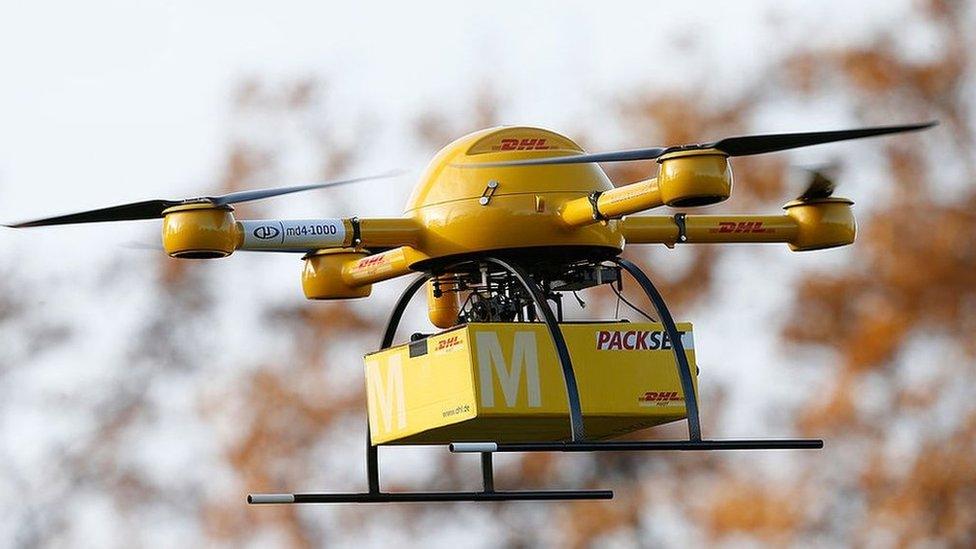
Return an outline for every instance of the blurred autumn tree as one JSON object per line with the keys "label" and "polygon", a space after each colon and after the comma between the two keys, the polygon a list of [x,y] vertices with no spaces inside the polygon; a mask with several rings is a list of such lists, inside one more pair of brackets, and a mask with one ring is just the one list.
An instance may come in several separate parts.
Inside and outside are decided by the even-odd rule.
{"label": "blurred autumn tree", "polygon": [[941,119],[943,126],[937,134],[889,141],[883,148],[886,178],[877,184],[867,218],[861,215],[856,256],[842,268],[801,278],[783,335],[785,345],[815,346],[831,351],[837,363],[822,370],[822,386],[812,389],[797,422],[806,435],[827,437],[831,463],[821,465],[813,457],[798,485],[759,488],[743,473],[734,474],[728,488],[716,491],[709,512],[712,534],[717,537],[743,535],[778,541],[819,538],[830,542],[905,546],[937,542],[959,547],[976,545],[976,404],[976,252],[976,162],[972,110],[976,101],[973,91],[972,7],[964,2],[933,2],[922,5],[916,15],[938,36],[938,53],[920,61],[902,46],[894,29],[862,47],[805,51],[790,56],[777,71],[788,76],[778,83],[782,90],[801,98],[842,91],[864,121]]}
{"label": "blurred autumn tree", "polygon": [[[864,123],[938,118],[943,122],[942,133],[891,140],[883,148],[887,181],[879,182],[867,218],[862,217],[856,255],[840,269],[801,278],[783,334],[784,344],[816,346],[831,350],[838,364],[823,371],[822,389],[810,391],[798,414],[799,428],[808,436],[829,436],[829,458],[838,462],[822,465],[823,456],[794,456],[809,472],[772,486],[713,457],[654,458],[659,462],[650,466],[645,457],[607,456],[596,458],[596,478],[616,474],[637,475],[642,482],[614,486],[618,496],[614,506],[579,504],[564,506],[566,541],[585,546],[607,535],[628,530],[647,533],[639,507],[672,505],[703,517],[703,531],[714,540],[750,538],[781,543],[815,538],[837,543],[893,543],[901,546],[937,541],[961,547],[976,544],[976,364],[976,143],[973,130],[974,78],[973,8],[966,3],[933,1],[920,6],[915,16],[938,37],[937,53],[920,61],[898,39],[897,29],[881,34],[864,47],[796,51],[738,99],[721,105],[690,93],[658,94],[626,101],[621,111],[635,132],[632,142],[684,143],[748,130],[746,123],[765,98],[791,97],[797,100],[842,93]],[[652,275],[663,282],[663,292],[678,308],[711,296],[712,274],[728,250],[703,246],[688,250],[680,270],[656,269],[655,252],[649,254]],[[785,196],[783,160],[772,156],[736,159],[737,187],[731,210],[746,210],[773,204]],[[542,455],[523,458],[519,484],[547,478],[558,459]],[[608,166],[617,182],[645,178],[654,168],[641,163]],[[629,540],[665,540],[637,535]],[[693,485],[696,495],[681,491]],[[670,503],[660,504],[662,492]]]}
{"label": "blurred autumn tree", "polygon": [[[500,505],[477,510],[509,526],[497,541],[515,546],[557,543],[585,546],[616,538],[626,544],[669,543],[675,534],[648,523],[648,514],[667,514],[690,541],[754,539],[777,544],[816,539],[837,543],[887,540],[903,544],[939,539],[959,546],[973,543],[976,472],[968,455],[975,448],[976,420],[973,407],[974,249],[973,139],[970,115],[973,97],[965,92],[974,70],[964,26],[969,17],[963,4],[935,3],[922,7],[917,15],[933,25],[944,42],[939,56],[922,61],[908,59],[893,33],[858,48],[797,51],[736,98],[717,101],[705,93],[663,92],[628,98],[619,107],[632,143],[679,143],[750,131],[752,118],[767,98],[792,97],[799,102],[828,92],[843,93],[863,123],[941,118],[947,131],[934,148],[931,136],[891,140],[883,148],[888,176],[862,224],[856,253],[847,264],[829,274],[810,275],[801,279],[783,335],[784,344],[817,346],[833,351],[838,365],[821,370],[823,387],[794,405],[801,431],[811,436],[829,436],[828,454],[788,456],[803,473],[771,485],[739,463],[708,455],[653,456],[612,455],[571,460],[539,454],[520,457],[500,466],[499,484],[515,486],[606,486],[618,492],[613,504],[575,503],[528,508]],[[357,440],[339,431],[360,432],[362,390],[352,385],[338,392],[326,372],[332,368],[324,350],[334,341],[377,328],[376,320],[342,305],[300,304],[269,311],[292,333],[296,354],[283,360],[289,368],[261,367],[241,388],[240,400],[261,403],[249,413],[245,434],[227,454],[244,487],[267,486],[290,488],[314,478],[335,487],[335,479],[314,470],[322,439]],[[327,526],[320,523],[323,511],[291,508],[243,510],[218,501],[210,506],[210,532],[217,539],[242,541],[251,526],[265,525],[298,546],[353,540],[358,533],[390,527],[421,533],[424,525],[455,513],[460,506],[382,508],[382,513],[332,508]],[[701,246],[666,252],[679,261],[660,262],[661,251],[638,252],[676,308],[704,306],[714,294],[714,270],[740,252],[726,248]],[[737,193],[726,209],[743,212],[776,205],[787,198],[785,159],[774,156],[736,159]],[[432,151],[465,132],[497,123],[502,107],[494,94],[477,95],[463,124],[434,111],[417,119],[416,134]],[[440,472],[432,486],[442,489],[461,486],[474,470],[440,454],[431,466]],[[635,181],[653,172],[653,163],[608,166],[615,181]],[[710,401],[709,416],[721,414],[721,401]],[[935,166],[953,168],[935,178]],[[301,102],[284,104],[301,112]]]}
{"label": "blurred autumn tree", "polygon": [[[114,267],[103,283],[111,287],[123,276],[146,276],[156,290],[146,297],[145,315],[124,328],[123,361],[107,371],[98,395],[69,409],[93,418],[83,435],[65,445],[34,479],[15,468],[3,476],[13,492],[33,494],[29,503],[3,506],[19,545],[72,544],[86,505],[105,504],[118,518],[120,536],[152,545],[146,523],[176,517],[191,524],[185,538],[230,546],[247,544],[301,547],[461,540],[475,546],[646,546],[727,543],[854,545],[976,545],[976,366],[976,162],[973,120],[973,8],[962,1],[920,3],[916,16],[940,41],[936,54],[919,60],[902,43],[898,27],[859,47],[798,50],[731,98],[717,99],[707,91],[661,90],[624,97],[608,109],[625,122],[619,141],[634,144],[681,143],[750,131],[767,100],[802,102],[829,95],[865,124],[940,118],[941,130],[883,142],[885,180],[872,185],[869,204],[859,204],[860,235],[852,251],[829,271],[801,276],[780,333],[787,350],[818,349],[818,384],[777,412],[804,434],[828,438],[825,452],[781,454],[787,474],[772,474],[743,457],[708,455],[509,456],[498,460],[498,486],[613,488],[617,498],[609,503],[336,507],[246,507],[242,496],[249,491],[363,489],[363,404],[360,351],[374,346],[385,312],[377,304],[315,303],[275,296],[240,304],[267,329],[262,340],[272,351],[229,361],[214,344],[228,341],[210,331],[213,318],[242,320],[227,313],[214,265],[165,259],[129,275]],[[325,84],[308,78],[272,84],[255,78],[242,83],[235,97],[222,187],[227,190],[344,173],[361,160],[354,141],[370,134],[365,124],[352,136],[336,133]],[[692,246],[670,250],[626,251],[645,266],[679,314],[712,308],[722,296],[715,278],[732,262],[754,261],[748,248]],[[21,358],[71,336],[59,323],[34,322],[13,289],[0,285],[1,376],[10,377]],[[400,473],[384,478],[385,487],[473,488],[477,464],[440,451],[417,460],[399,448],[382,465]],[[788,198],[784,155],[736,158],[736,193],[724,211],[768,210]],[[433,110],[417,119],[412,133],[431,152],[465,132],[502,122],[505,105],[496,94],[481,92],[462,116]],[[201,463],[186,458],[158,471],[167,449],[143,445],[142,437],[168,429],[194,441],[189,450]],[[723,387],[712,378],[705,392],[707,433],[720,439]],[[615,181],[631,182],[654,173],[653,162],[606,166]],[[340,197],[331,193],[321,213],[349,214]],[[288,151],[303,149],[306,170],[296,174]],[[646,436],[682,435],[681,425],[654,430]],[[247,216],[260,216],[268,205],[242,207]],[[167,425],[176,408],[185,424]],[[799,370],[785,366],[777,375],[794,376]],[[46,487],[45,477],[67,479]]]}
{"label": "blurred autumn tree", "polygon": [[[812,398],[799,420],[804,432],[825,434],[849,456],[844,474],[830,478],[831,490],[821,490],[819,511],[807,514],[804,520],[850,531],[852,539],[862,543],[880,539],[902,546],[938,541],[959,547],[976,545],[976,375],[976,139],[973,123],[974,95],[973,8],[969,2],[929,1],[918,13],[938,33],[939,54],[918,60],[898,46],[894,30],[862,48],[805,52],[787,60],[791,87],[799,93],[817,93],[821,85],[841,85],[863,109],[864,118],[926,119],[934,115],[944,123],[938,139],[897,141],[883,150],[890,180],[882,183],[881,206],[862,224],[857,260],[830,274],[804,278],[796,291],[794,320],[783,329],[786,342],[829,348],[838,359],[819,396]],[[859,509],[854,518],[837,512],[854,493]]]}

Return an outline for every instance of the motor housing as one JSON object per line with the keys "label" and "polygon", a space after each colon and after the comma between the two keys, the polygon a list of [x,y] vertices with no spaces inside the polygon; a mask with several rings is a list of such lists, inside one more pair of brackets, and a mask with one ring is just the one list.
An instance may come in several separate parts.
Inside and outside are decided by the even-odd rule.
{"label": "motor housing", "polygon": [[[458,323],[459,305],[459,298],[457,289],[450,286],[451,282],[441,282],[437,277],[427,282],[427,292],[428,318],[434,326],[444,329],[452,327]],[[450,276],[443,276],[439,279],[448,279]]]}
{"label": "motor housing", "polygon": [[181,205],[165,210],[162,228],[162,240],[164,249],[171,257],[189,259],[211,259],[229,256],[237,247],[241,236],[231,207],[202,203]]}
{"label": "motor housing", "polygon": [[663,156],[657,161],[660,165],[657,183],[663,204],[673,207],[693,207],[710,205],[721,202],[729,198],[733,184],[733,174],[727,155],[715,150],[693,150],[675,152]]}
{"label": "motor housing", "polygon": [[316,300],[346,299],[368,297],[371,293],[372,284],[356,285],[349,284],[343,275],[344,267],[348,264],[354,263],[367,256],[367,252],[351,248],[322,249],[304,256],[305,263],[302,275],[302,288],[307,299]]}
{"label": "motor housing", "polygon": [[811,200],[796,200],[784,205],[787,215],[796,222],[797,230],[795,237],[788,243],[792,251],[810,251],[852,244],[856,236],[856,223],[852,208],[853,203],[850,199],[837,197]]}

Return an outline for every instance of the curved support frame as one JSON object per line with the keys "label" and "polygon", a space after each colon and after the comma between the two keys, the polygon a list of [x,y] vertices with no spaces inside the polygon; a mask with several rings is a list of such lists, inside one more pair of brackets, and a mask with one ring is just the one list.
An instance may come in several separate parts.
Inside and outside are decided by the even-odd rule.
{"label": "curved support frame", "polygon": [[648,277],[637,265],[626,259],[619,257],[615,257],[610,260],[628,272],[639,284],[653,305],[668,337],[671,341],[685,401],[689,435],[689,440],[698,442],[702,440],[698,401],[691,370],[679,332],[664,299]]}
{"label": "curved support frame", "polygon": [[[556,317],[543,294],[534,283],[530,275],[519,266],[502,259],[493,257],[487,257],[480,260],[497,265],[512,274],[530,295],[546,325],[559,359],[566,388],[570,422],[570,438],[572,442],[582,442],[585,438],[585,433],[579,391],[567,344],[558,324]],[[402,293],[391,312],[380,346],[381,350],[392,346],[398,327],[406,308],[413,297],[434,275],[425,273],[415,278]],[[378,447],[372,444],[367,420],[366,440],[368,489],[370,494],[379,494]],[[487,453],[483,455],[483,474],[486,490],[493,489],[491,454]],[[450,271],[470,260],[447,267],[445,270]]]}
{"label": "curved support frame", "polygon": [[[481,452],[483,491],[474,492],[380,492],[378,464],[378,446],[372,444],[367,419],[366,434],[366,467],[368,491],[364,493],[306,493],[284,494],[252,494],[247,497],[248,504],[346,503],[448,502],[515,501],[596,500],[612,499],[614,493],[609,490],[575,490],[507,491],[495,489],[493,471],[493,451]],[[381,350],[392,346],[399,323],[411,299],[421,287],[431,279],[434,274],[426,273],[415,278],[405,289],[391,312],[381,344]],[[530,285],[530,279],[520,269],[501,260],[491,260],[519,277],[538,304],[541,293]],[[543,300],[548,316],[554,321],[551,311]],[[571,386],[575,388],[575,377]]]}
{"label": "curved support frame", "polygon": [[[433,277],[429,274],[421,274],[414,279],[402,293],[391,312],[379,349],[383,350],[391,347],[404,312],[413,296]],[[367,465],[366,463],[368,488],[369,494],[379,494],[378,455],[378,447],[371,442],[371,433],[368,420],[366,426],[366,439]]]}
{"label": "curved support frame", "polygon": [[[585,433],[578,386],[572,364],[568,346],[558,324],[557,319],[545,296],[535,284],[530,275],[518,265],[496,257],[480,258],[480,261],[492,263],[504,269],[513,275],[530,295],[548,330],[560,361],[567,393],[570,421],[571,443],[584,442]],[[528,493],[510,493],[496,492],[494,488],[492,452],[483,452],[481,456],[482,474],[484,491],[479,494],[499,494],[504,499],[515,499],[533,497],[544,499],[605,499],[613,494],[605,491],[543,492],[533,496]],[[434,275],[426,272],[415,278],[402,293],[391,312],[380,345],[381,350],[392,346],[401,319],[411,299]],[[378,446],[372,444],[369,425],[367,420],[366,433],[366,462],[368,493],[370,497],[379,498],[388,496],[380,491],[379,479]],[[445,270],[450,271],[471,260],[448,266]]]}
{"label": "curved support frame", "polygon": [[[634,277],[652,302],[671,341],[685,398],[689,431],[689,441],[633,441],[589,442],[584,440],[583,420],[577,384],[568,349],[556,318],[543,293],[527,272],[517,265],[499,258],[490,257],[459,263],[451,267],[474,261],[489,262],[501,267],[516,277],[532,298],[548,329],[562,366],[570,414],[571,441],[507,444],[493,442],[479,443],[453,443],[449,445],[451,452],[476,452],[481,454],[483,490],[476,492],[402,492],[386,493],[380,491],[378,468],[378,446],[372,444],[368,422],[366,430],[366,461],[368,492],[362,493],[252,494],[246,500],[251,504],[429,502],[466,501],[520,501],[612,499],[613,491],[603,490],[495,491],[492,458],[495,452],[580,452],[615,451],[799,449],[818,449],[823,447],[823,440],[788,439],[774,440],[732,440],[702,441],[697,398],[689,365],[678,330],[662,297],[646,275],[633,263],[617,256],[611,260]],[[408,285],[391,312],[381,344],[381,350],[391,347],[406,307],[418,290],[433,277],[433,273],[423,273]]]}
{"label": "curved support frame", "polygon": [[585,432],[578,386],[573,367],[567,343],[561,331],[556,317],[545,296],[533,282],[531,276],[519,266],[499,258],[489,257],[482,260],[499,265],[511,273],[529,293],[548,330],[559,359],[566,390],[570,422],[570,438],[572,442],[581,442],[585,440]]}

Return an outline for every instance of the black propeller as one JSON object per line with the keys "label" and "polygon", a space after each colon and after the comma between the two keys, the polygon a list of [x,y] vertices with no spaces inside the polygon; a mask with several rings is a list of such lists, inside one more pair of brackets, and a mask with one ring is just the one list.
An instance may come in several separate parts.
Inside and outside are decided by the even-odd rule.
{"label": "black propeller", "polygon": [[178,200],[157,199],[137,202],[40,219],[5,225],[8,227],[19,228],[82,223],[136,220],[162,218],[165,210],[175,206],[193,204],[209,204],[217,207],[257,200],[304,191],[344,185],[369,180],[393,177],[403,172],[394,171],[377,175],[296,186],[263,189],[234,192],[222,195],[201,197]]}
{"label": "black propeller", "polygon": [[731,156],[741,156],[761,154],[826,143],[888,134],[921,130],[937,125],[937,120],[924,123],[905,125],[875,127],[834,131],[758,135],[730,137],[713,142],[665,147],[654,147],[648,148],[544,158],[462,165],[466,167],[487,167],[566,164],[644,160],[655,159],[667,153],[692,150],[716,149]]}
{"label": "black propeller", "polygon": [[809,181],[807,187],[796,199],[800,201],[805,201],[825,199],[831,197],[836,188],[833,178],[827,175],[824,170],[814,169],[809,169]]}

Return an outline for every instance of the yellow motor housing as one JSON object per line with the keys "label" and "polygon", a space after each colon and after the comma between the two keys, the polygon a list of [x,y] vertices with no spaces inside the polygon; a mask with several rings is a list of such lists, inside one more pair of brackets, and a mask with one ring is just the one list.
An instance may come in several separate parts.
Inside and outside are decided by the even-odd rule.
{"label": "yellow motor housing", "polygon": [[324,249],[305,256],[305,264],[302,276],[302,286],[306,298],[316,300],[345,299],[368,297],[371,292],[372,284],[354,285],[347,282],[343,275],[343,267],[368,255],[366,252],[349,248]]}
{"label": "yellow motor housing", "polygon": [[732,191],[733,173],[726,154],[714,150],[677,151],[663,156],[658,161],[660,165],[657,183],[663,203],[672,207],[693,207],[714,204],[728,199]]}
{"label": "yellow motor housing", "polygon": [[[438,328],[444,329],[453,327],[457,322],[459,311],[459,300],[457,291],[452,287],[448,287],[443,283],[438,283],[437,279],[432,279],[426,283],[427,291],[428,316],[431,323]],[[434,292],[436,284],[438,291]]]}
{"label": "yellow motor housing", "polygon": [[852,209],[853,201],[845,198],[832,197],[813,200],[796,200],[786,204],[784,208],[788,216],[796,222],[797,228],[796,236],[788,243],[792,251],[809,251],[847,245],[854,242],[856,234],[856,222]]}
{"label": "yellow motor housing", "polygon": [[222,258],[231,254],[236,248],[241,236],[238,230],[231,208],[227,206],[220,207],[209,204],[189,204],[178,206],[165,210],[162,231],[163,246],[167,254],[174,258],[205,259]]}

